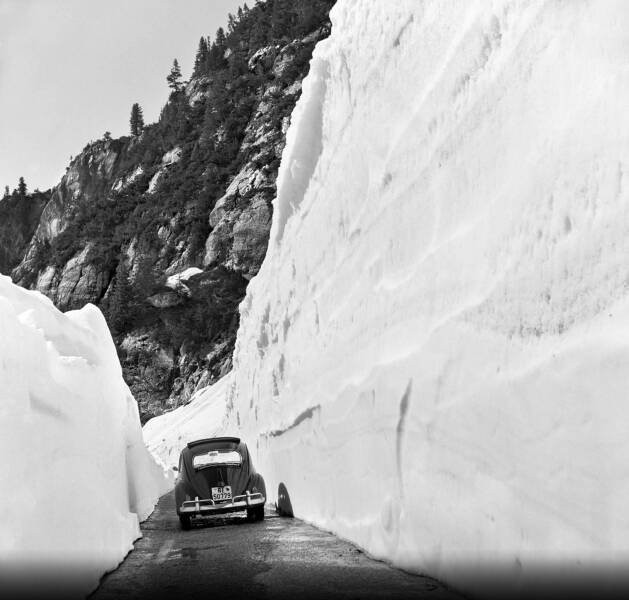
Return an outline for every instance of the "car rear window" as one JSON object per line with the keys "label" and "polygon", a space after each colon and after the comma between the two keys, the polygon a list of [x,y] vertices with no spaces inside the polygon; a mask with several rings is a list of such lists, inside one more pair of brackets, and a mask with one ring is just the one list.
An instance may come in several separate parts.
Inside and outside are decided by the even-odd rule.
{"label": "car rear window", "polygon": [[202,453],[196,454],[193,458],[193,465],[195,469],[200,469],[212,466],[242,466],[242,457],[240,453],[235,450],[223,449],[225,450],[212,450]]}

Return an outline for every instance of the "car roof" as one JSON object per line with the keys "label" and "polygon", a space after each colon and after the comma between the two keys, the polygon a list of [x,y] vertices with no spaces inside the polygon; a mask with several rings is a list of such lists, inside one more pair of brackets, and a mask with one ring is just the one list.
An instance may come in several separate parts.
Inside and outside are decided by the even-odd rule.
{"label": "car roof", "polygon": [[240,443],[240,438],[234,437],[216,437],[214,438],[206,438],[188,442],[187,447],[192,448],[199,445],[210,443],[229,443],[237,445],[241,444]]}
{"label": "car roof", "polygon": [[181,450],[180,459],[192,466],[192,458],[196,455],[215,450],[234,450],[241,454],[243,458],[243,465],[249,465],[250,458],[247,446],[236,437],[216,437],[214,438],[206,438],[190,442]]}

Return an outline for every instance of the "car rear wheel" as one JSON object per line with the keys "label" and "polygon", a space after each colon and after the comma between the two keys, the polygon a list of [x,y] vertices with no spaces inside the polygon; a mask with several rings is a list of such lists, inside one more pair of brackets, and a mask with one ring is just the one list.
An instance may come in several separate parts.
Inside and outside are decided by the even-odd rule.
{"label": "car rear wheel", "polygon": [[247,517],[249,521],[260,521],[264,520],[264,505],[258,506],[247,510]]}
{"label": "car rear wheel", "polygon": [[189,530],[191,527],[191,523],[190,516],[188,515],[179,515],[180,525],[182,530]]}

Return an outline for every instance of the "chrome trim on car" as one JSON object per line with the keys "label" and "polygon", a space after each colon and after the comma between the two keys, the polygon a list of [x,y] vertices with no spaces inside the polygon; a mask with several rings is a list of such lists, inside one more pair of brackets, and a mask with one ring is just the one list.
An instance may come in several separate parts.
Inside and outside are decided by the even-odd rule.
{"label": "chrome trim on car", "polygon": [[211,499],[199,499],[197,496],[194,500],[184,501],[179,508],[179,513],[204,513],[221,512],[241,510],[265,504],[265,497],[259,492],[252,493],[247,492],[244,494],[233,497],[231,501],[226,501],[216,502]]}

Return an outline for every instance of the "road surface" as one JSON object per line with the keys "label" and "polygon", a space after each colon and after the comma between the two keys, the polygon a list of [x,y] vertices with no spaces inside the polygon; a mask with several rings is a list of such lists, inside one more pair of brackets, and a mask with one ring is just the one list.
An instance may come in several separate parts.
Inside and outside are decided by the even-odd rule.
{"label": "road surface", "polygon": [[411,575],[369,558],[353,545],[297,519],[282,518],[267,509],[266,519],[261,522],[247,522],[244,514],[210,517],[194,525],[190,531],[181,531],[175,511],[173,494],[169,493],[161,498],[153,514],[142,526],[143,536],[119,568],[104,577],[98,589],[90,596],[90,600],[135,599],[170,599],[293,598],[299,600],[319,598],[340,599],[411,598],[437,600],[452,600],[462,598],[438,582],[427,577]]}

